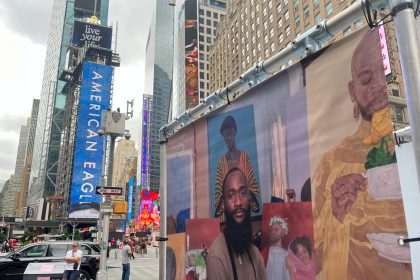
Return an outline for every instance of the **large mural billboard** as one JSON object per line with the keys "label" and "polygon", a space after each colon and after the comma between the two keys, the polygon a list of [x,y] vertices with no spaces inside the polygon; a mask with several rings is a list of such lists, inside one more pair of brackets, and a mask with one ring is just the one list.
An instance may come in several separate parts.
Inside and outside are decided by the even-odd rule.
{"label": "large mural billboard", "polygon": [[185,75],[185,79],[186,109],[194,107],[198,104],[199,100],[198,67],[198,48],[197,5],[197,0],[186,0],[185,3]]}
{"label": "large mural billboard", "polygon": [[104,65],[88,62],[83,63],[82,83],[80,95],[79,109],[76,135],[72,182],[71,186],[69,216],[71,218],[99,218],[99,213],[100,195],[96,195],[96,187],[100,185],[100,180],[102,173],[104,146],[105,138],[98,135],[97,131],[99,130],[101,123],[101,112],[108,109],[110,105],[110,91],[112,75],[112,67]]}
{"label": "large mural billboard", "polygon": [[[166,145],[168,210],[167,214],[168,234],[186,232],[185,225],[211,218],[219,220],[218,233],[206,239],[206,249],[194,248],[198,252],[205,251],[206,273],[202,272],[201,265],[191,265],[191,277],[206,277],[201,279],[236,279],[271,279],[412,279],[409,247],[397,245],[398,237],[407,235],[407,231],[389,109],[387,87],[382,60],[379,32],[365,29],[352,34],[293,65],[253,88],[245,95],[238,97],[231,105],[201,118],[172,136]],[[184,259],[190,262],[190,252],[185,251]]]}

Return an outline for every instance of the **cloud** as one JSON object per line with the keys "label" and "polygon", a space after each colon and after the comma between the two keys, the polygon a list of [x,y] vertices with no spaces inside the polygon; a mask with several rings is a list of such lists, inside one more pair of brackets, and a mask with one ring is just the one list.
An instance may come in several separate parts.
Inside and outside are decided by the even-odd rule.
{"label": "cloud", "polygon": [[[18,116],[11,115],[7,114],[2,114],[4,115],[0,115],[0,121],[1,119],[0,126],[0,130],[2,133],[5,132],[12,132],[16,134],[17,135],[19,135],[20,131],[20,127],[27,124],[27,116],[18,115]],[[1,150],[1,145],[0,148]]]}
{"label": "cloud", "polygon": [[53,0],[20,0],[18,1],[0,1],[0,20],[13,31],[24,37],[28,38],[34,43],[42,45],[46,45],[48,34],[48,30],[51,16]]}
{"label": "cloud", "polygon": [[114,26],[114,35],[116,31],[116,24],[118,20],[118,31],[117,52],[121,55],[122,65],[129,66],[139,60],[144,60],[146,43],[149,29],[151,24],[152,11],[154,6],[154,1],[122,0],[112,0],[110,3],[108,24]]}
{"label": "cloud", "polygon": [[0,181],[6,181],[14,172],[15,165],[16,161],[17,150],[18,144],[18,137],[15,137],[5,138],[3,132],[0,136],[3,136],[0,138],[1,140],[0,153]]}

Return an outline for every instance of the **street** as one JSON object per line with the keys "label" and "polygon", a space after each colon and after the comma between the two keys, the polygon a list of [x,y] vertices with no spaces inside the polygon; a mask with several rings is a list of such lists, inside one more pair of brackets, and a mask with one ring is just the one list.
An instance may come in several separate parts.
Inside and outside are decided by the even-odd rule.
{"label": "street", "polygon": [[[148,247],[147,252],[149,252],[141,257],[139,253],[135,253],[135,260],[131,259],[130,268],[130,279],[141,279],[154,280],[159,278],[159,259],[156,254],[159,247]],[[108,280],[120,280],[122,275],[122,268],[121,259],[122,261],[121,249],[118,250],[111,250],[109,259],[107,263],[108,273]],[[115,258],[115,252],[117,251],[117,258]]]}

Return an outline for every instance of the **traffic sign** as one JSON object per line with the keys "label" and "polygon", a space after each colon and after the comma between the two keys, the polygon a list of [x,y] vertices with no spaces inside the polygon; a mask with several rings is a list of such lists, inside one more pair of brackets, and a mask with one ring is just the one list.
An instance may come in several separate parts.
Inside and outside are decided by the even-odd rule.
{"label": "traffic sign", "polygon": [[96,189],[96,194],[107,195],[122,195],[122,188],[114,187],[107,187],[97,186]]}
{"label": "traffic sign", "polygon": [[113,206],[109,204],[107,204],[101,203],[100,206],[100,212],[105,213],[113,213]]}

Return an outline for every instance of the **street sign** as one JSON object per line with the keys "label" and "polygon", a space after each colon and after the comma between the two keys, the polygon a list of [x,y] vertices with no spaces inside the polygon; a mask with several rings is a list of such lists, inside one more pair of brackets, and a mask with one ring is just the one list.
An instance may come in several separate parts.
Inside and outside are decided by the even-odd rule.
{"label": "street sign", "polygon": [[122,195],[122,188],[114,187],[107,187],[97,186],[96,189],[96,194],[107,195]]}
{"label": "street sign", "polygon": [[107,204],[101,203],[100,206],[100,212],[105,213],[113,213],[113,206],[109,204]]}

